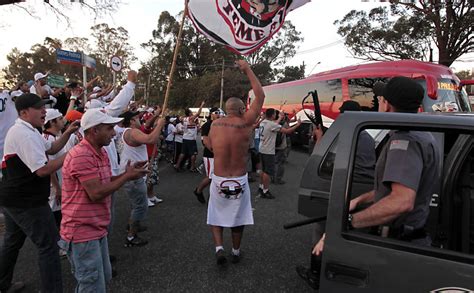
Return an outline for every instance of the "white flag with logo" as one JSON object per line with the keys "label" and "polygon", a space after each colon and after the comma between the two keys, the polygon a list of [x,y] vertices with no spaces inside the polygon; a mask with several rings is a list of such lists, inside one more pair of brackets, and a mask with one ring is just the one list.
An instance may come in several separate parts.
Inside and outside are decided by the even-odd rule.
{"label": "white flag with logo", "polygon": [[288,12],[305,4],[311,0],[189,0],[188,5],[188,12],[189,16],[197,30],[213,41],[226,46],[231,50],[239,54],[246,55],[258,50],[262,46],[281,28]]}

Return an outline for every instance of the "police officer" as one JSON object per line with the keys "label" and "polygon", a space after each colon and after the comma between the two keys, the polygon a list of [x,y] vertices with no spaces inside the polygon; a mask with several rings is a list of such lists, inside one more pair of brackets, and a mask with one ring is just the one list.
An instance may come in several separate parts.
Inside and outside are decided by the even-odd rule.
{"label": "police officer", "polygon": [[[427,246],[431,245],[431,240],[424,229],[429,213],[429,205],[435,186],[432,182],[439,178],[439,164],[441,157],[440,150],[432,134],[427,132],[397,130],[389,132],[389,137],[382,150],[376,164],[374,190],[360,196],[352,200],[350,206],[352,212],[359,204],[374,202],[370,207],[360,212],[349,215],[349,222],[355,228],[360,228],[378,226],[389,226],[388,236],[394,238]],[[404,77],[393,77],[383,88],[383,93],[379,97],[379,112],[394,112],[417,113],[424,96],[424,90],[418,83],[411,79]]]}
{"label": "police officer", "polygon": [[[350,213],[363,204],[374,203],[367,208],[361,211],[349,214],[349,225],[353,228],[362,228],[371,227],[378,228],[382,232],[387,232],[384,236],[414,243],[419,245],[430,246],[432,241],[424,229],[429,213],[429,204],[436,187],[432,182],[436,182],[439,177],[439,163],[441,159],[441,153],[432,134],[427,132],[395,130],[390,132],[388,138],[383,146],[375,167],[374,189],[351,200],[349,209]],[[394,77],[386,84],[378,84],[377,91],[379,112],[392,112],[417,113],[424,96],[424,90],[418,83],[411,79],[404,77]],[[319,258],[312,260],[311,270],[297,269],[299,275],[309,283],[316,290],[319,286],[319,279],[321,264],[320,257],[324,247],[325,234],[314,247],[312,253]]]}

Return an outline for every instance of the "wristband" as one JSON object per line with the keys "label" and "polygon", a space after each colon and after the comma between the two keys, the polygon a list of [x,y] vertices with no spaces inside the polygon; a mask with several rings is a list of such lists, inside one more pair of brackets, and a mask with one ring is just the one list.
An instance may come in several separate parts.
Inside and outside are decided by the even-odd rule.
{"label": "wristband", "polygon": [[70,100],[77,100],[77,97],[76,96],[72,96],[71,95]]}

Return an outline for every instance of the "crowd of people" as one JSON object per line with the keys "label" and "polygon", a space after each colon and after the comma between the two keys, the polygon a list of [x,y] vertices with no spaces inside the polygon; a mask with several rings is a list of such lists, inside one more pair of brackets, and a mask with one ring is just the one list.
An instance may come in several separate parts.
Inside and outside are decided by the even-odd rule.
{"label": "crowd of people", "polygon": [[[163,201],[154,191],[159,182],[158,164],[169,164],[172,172],[205,172],[205,176],[194,190],[196,200],[207,205],[207,220],[214,244],[216,264],[223,267],[229,256],[224,250],[223,228],[231,228],[232,247],[230,253],[230,261],[237,264],[241,258],[241,244],[244,227],[254,223],[249,182],[259,180],[258,198],[270,200],[276,198],[270,191],[270,184],[284,184],[284,165],[289,149],[288,136],[300,126],[301,120],[292,121],[280,110],[269,108],[262,112],[265,96],[262,86],[248,64],[241,59],[236,65],[248,78],[255,96],[248,108],[240,98],[228,98],[223,109],[212,107],[206,122],[202,124],[199,117],[205,104],[204,100],[196,113],[186,108],[183,116],[162,113],[160,106],[147,106],[132,101],[137,78],[136,71],[128,71],[126,84],[119,88],[101,84],[98,77],[84,85],[72,81],[63,88],[51,88],[46,83],[47,74],[35,73],[33,82],[21,82],[13,89],[0,92],[0,155],[2,159],[2,175],[0,183],[0,203],[5,219],[5,237],[0,249],[0,292],[17,292],[24,288],[23,282],[12,282],[16,261],[27,236],[38,250],[42,292],[63,292],[60,257],[67,256],[77,283],[76,292],[105,292],[109,281],[114,275],[112,264],[115,258],[108,252],[108,237],[113,229],[115,193],[120,190],[127,194],[130,204],[130,212],[124,240],[124,247],[141,247],[149,242],[139,234],[148,228],[143,224],[149,208]],[[440,154],[430,133],[392,131],[379,158],[360,150],[367,149],[373,152],[373,139],[364,132],[360,133],[355,166],[355,176],[369,177],[374,180],[374,190],[351,200],[349,220],[350,229],[377,226],[399,218],[401,225],[414,228],[408,239],[404,229],[392,237],[428,246],[431,240],[423,229],[427,216],[426,210],[432,190],[426,180],[437,176]],[[408,78],[397,77],[373,90],[378,99],[379,111],[417,113],[425,94],[420,85]],[[318,287],[321,268],[321,254],[324,249],[325,234],[321,234],[314,246],[311,268],[298,267],[298,274],[314,288]],[[340,111],[360,111],[360,106],[353,101],[345,101]],[[204,149],[200,164],[197,141],[199,131]],[[366,202],[373,203],[368,209],[356,212],[355,207]],[[314,136],[319,142],[323,135],[321,127],[315,127]],[[402,163],[407,161],[413,162],[409,171]],[[208,186],[210,191],[207,200],[203,192]],[[84,99],[84,89],[92,90]]]}
{"label": "crowd of people", "polygon": [[[62,88],[52,88],[47,83],[48,73],[35,73],[33,82],[20,82],[14,89],[1,91],[0,134],[0,155],[2,159],[2,172],[0,184],[0,203],[5,219],[5,236],[0,251],[0,292],[16,292],[24,288],[23,282],[12,282],[17,257],[27,237],[32,241],[38,250],[42,292],[63,292],[60,257],[67,257],[77,282],[76,292],[105,292],[107,283],[114,275],[112,264],[116,259],[108,250],[108,237],[113,229],[115,193],[120,189],[127,194],[130,204],[130,212],[124,242],[124,247],[139,247],[147,244],[148,240],[138,234],[148,229],[143,223],[147,216],[148,209],[163,201],[154,191],[159,181],[158,166],[169,163],[176,172],[205,172],[205,176],[193,192],[200,204],[208,204],[207,224],[211,226],[217,264],[222,265],[227,261],[222,240],[222,228],[231,228],[233,237],[231,260],[235,263],[240,260],[240,244],[244,226],[254,224],[247,173],[252,181],[260,175],[259,198],[274,199],[269,190],[269,180],[282,185],[284,157],[276,160],[278,152],[287,148],[286,134],[291,133],[301,122],[290,128],[288,117],[274,109],[268,109],[262,114],[264,95],[259,81],[245,61],[238,61],[237,65],[247,76],[257,97],[249,108],[238,98],[228,98],[224,110],[213,106],[205,123],[200,118],[204,100],[197,113],[185,108],[183,116],[162,112],[160,106],[146,106],[133,100],[137,76],[136,71],[128,71],[126,84],[119,88],[101,84],[100,76],[85,84],[71,82]],[[198,161],[198,132],[203,146],[202,161]],[[208,186],[210,196],[206,199],[203,192]]]}

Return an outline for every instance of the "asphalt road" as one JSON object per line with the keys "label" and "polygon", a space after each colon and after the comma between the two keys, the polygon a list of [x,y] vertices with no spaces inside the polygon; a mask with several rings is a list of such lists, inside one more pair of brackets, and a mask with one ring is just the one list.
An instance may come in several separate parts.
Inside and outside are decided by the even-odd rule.
{"label": "asphalt road", "polygon": [[[297,264],[308,265],[311,239],[311,227],[307,226],[289,230],[283,230],[282,226],[287,223],[303,219],[297,212],[297,192],[302,172],[308,156],[305,152],[292,151],[286,167],[285,185],[271,185],[271,191],[277,198],[273,200],[256,199],[258,184],[252,183],[252,204],[255,209],[254,213],[255,225],[245,228],[241,250],[244,256],[239,264],[228,263],[225,268],[220,268],[215,264],[214,248],[209,228],[206,224],[206,206],[198,202],[192,192],[203,175],[188,172],[176,173],[164,160],[161,165],[160,184],[155,190],[165,202],[149,210],[148,218],[144,223],[149,229],[140,235],[150,240],[149,244],[143,247],[125,248],[123,244],[125,235],[125,227],[129,211],[128,198],[121,191],[117,197],[116,210],[117,216],[110,243],[110,253],[116,256],[118,260],[115,265],[118,275],[111,280],[109,292],[312,292],[311,288],[298,277],[294,269]],[[22,280],[26,285],[24,292],[38,292],[40,288],[37,260],[37,251],[28,239],[20,253],[13,280]],[[64,258],[62,265],[65,292],[74,292],[75,283],[68,260]],[[226,252],[231,250],[230,231],[224,230]]]}

